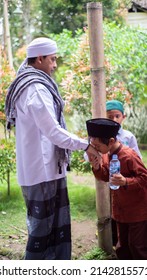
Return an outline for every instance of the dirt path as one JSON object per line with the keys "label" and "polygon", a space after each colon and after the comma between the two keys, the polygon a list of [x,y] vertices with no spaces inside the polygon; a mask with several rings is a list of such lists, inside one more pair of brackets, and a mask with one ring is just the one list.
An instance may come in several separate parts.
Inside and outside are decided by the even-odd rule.
{"label": "dirt path", "polygon": [[[86,220],[84,221],[79,222],[75,221],[72,221],[72,259],[80,259],[86,252],[90,251],[93,247],[97,246],[97,241],[95,233],[96,233],[96,222],[90,220]],[[24,250],[25,250],[26,238],[23,234],[19,233],[18,235],[13,235],[6,238],[0,236],[0,260],[17,259],[21,259],[23,258]]]}
{"label": "dirt path", "polygon": [[96,237],[96,222],[90,220],[86,220],[81,222],[72,221],[72,257],[78,259],[87,252],[91,250],[93,247],[97,246],[98,242],[97,238]]}

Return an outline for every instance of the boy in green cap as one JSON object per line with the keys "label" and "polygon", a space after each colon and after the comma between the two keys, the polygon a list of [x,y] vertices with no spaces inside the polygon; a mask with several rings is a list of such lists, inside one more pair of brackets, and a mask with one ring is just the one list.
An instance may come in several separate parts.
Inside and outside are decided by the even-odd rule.
{"label": "boy in green cap", "polygon": [[[121,125],[122,127],[122,123],[126,116],[124,112],[124,108],[123,103],[117,100],[111,100],[106,102],[106,106],[107,118],[111,119],[111,120],[115,121]],[[139,150],[136,138],[130,131],[126,130],[121,127],[118,132],[117,139],[123,144],[130,147],[131,148],[136,151],[140,158],[142,158],[141,154]]]}

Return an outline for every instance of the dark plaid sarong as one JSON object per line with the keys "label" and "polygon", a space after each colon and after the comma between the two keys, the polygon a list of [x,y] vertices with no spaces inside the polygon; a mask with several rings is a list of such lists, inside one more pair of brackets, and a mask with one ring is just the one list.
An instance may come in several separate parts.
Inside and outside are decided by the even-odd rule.
{"label": "dark plaid sarong", "polygon": [[71,228],[70,215],[69,202],[67,188],[66,178],[62,178],[54,181],[46,182],[31,186],[22,186],[22,190],[24,198],[26,203],[27,209],[27,216],[28,238],[25,257],[26,260],[67,260],[71,259]]}

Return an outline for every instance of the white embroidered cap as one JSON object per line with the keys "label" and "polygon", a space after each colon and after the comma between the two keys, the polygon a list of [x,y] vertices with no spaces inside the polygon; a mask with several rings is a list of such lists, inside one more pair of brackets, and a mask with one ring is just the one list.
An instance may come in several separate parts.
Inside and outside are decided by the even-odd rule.
{"label": "white embroidered cap", "polygon": [[55,41],[51,39],[43,37],[42,37],[34,39],[28,46],[27,49],[27,58],[37,57],[40,56],[44,56],[54,54],[57,52],[57,45]]}

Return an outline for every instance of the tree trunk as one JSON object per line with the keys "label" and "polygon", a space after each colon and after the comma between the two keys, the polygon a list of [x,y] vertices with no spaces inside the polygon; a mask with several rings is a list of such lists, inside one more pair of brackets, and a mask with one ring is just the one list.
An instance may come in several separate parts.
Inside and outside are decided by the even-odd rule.
{"label": "tree trunk", "polygon": [[11,44],[10,31],[9,26],[8,11],[8,0],[3,0],[4,16],[5,33],[5,37],[6,43],[5,41],[7,49],[7,50],[6,54],[7,53],[9,64],[10,68],[13,68],[13,62],[12,49]]}
{"label": "tree trunk", "polygon": [[[97,2],[93,3],[92,2],[87,4],[88,29],[89,33],[90,55],[91,79],[92,108],[92,118],[106,117],[106,97],[105,82],[104,59],[104,48],[103,44],[102,9],[102,4]],[[110,191],[107,183],[100,181],[96,181],[96,202],[98,222],[98,243],[99,247],[106,251],[108,254],[112,253],[112,234],[111,229],[110,206]]]}

